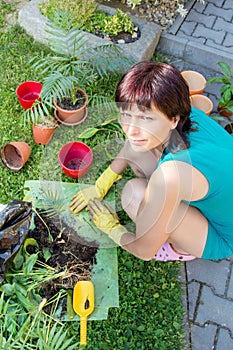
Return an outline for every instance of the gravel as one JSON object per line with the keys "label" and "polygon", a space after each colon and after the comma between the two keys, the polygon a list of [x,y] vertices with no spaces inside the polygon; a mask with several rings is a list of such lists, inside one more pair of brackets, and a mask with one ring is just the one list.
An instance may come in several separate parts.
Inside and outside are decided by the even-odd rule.
{"label": "gravel", "polygon": [[[173,23],[176,17],[180,15],[179,12],[179,7],[184,7],[188,0],[142,0],[140,5],[137,5],[134,10],[127,4],[127,0],[100,0],[97,2],[102,4],[116,8],[120,8],[124,11],[140,17],[145,18],[149,21],[153,22],[159,25],[164,29],[169,28]],[[17,20],[14,13],[11,13],[8,17],[7,24],[16,24]],[[16,5],[16,9],[18,10],[27,3],[28,0],[18,0]],[[15,0],[5,0],[6,3],[15,4]]]}
{"label": "gravel", "polygon": [[117,8],[118,7],[122,9],[123,11],[128,12],[134,15],[145,18],[150,21],[160,25],[164,29],[169,28],[173,23],[176,17],[180,15],[179,12],[179,8],[183,8],[187,0],[142,0],[140,5],[137,5],[134,10],[127,4],[127,0],[101,0],[100,3]]}

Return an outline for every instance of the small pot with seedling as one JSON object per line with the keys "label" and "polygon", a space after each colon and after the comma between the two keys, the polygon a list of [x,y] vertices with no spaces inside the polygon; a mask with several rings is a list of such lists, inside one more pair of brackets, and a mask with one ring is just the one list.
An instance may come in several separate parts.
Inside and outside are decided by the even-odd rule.
{"label": "small pot with seedling", "polygon": [[218,105],[218,110],[221,115],[229,117],[233,114],[233,83],[231,82],[232,78],[231,69],[229,65],[225,62],[217,62],[220,67],[222,71],[222,76],[217,76],[209,79],[208,81],[210,84],[217,83],[221,83],[222,85],[220,89],[220,99]]}
{"label": "small pot with seedling", "polygon": [[73,91],[73,96],[64,97],[56,102],[55,98],[53,101],[55,108],[54,114],[56,119],[61,123],[65,125],[77,125],[84,121],[86,118],[88,113],[87,108],[88,101],[88,97],[86,92],[80,88],[76,88],[78,89]]}
{"label": "small pot with seedling", "polygon": [[56,129],[58,125],[56,120],[53,115],[53,106],[49,104],[41,99],[35,101],[31,107],[24,111],[24,122],[26,123],[30,122],[32,127],[33,136],[35,143],[43,145],[47,145],[51,140]]}

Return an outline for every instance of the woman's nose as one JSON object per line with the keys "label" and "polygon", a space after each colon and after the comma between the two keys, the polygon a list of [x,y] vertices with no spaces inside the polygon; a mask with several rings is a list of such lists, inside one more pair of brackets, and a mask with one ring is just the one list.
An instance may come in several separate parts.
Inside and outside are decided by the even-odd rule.
{"label": "woman's nose", "polygon": [[124,130],[125,128],[125,132],[128,134],[126,135],[133,135],[138,134],[140,130],[138,124],[136,120],[132,120],[126,124]]}

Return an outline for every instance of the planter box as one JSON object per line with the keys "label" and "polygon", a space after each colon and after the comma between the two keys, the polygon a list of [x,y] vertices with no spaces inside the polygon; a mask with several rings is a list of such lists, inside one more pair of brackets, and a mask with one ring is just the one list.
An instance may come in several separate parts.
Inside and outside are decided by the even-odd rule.
{"label": "planter box", "polygon": [[[132,43],[126,44],[117,44],[120,48],[123,55],[131,59],[136,62],[146,59],[150,59],[152,57],[157,46],[160,38],[161,30],[160,26],[152,22],[148,22],[147,20],[133,16],[131,16],[135,25],[138,26],[141,32],[141,37],[136,41]],[[47,44],[46,37],[50,36],[46,31],[46,22],[49,20],[41,14],[39,9],[37,5],[43,2],[43,0],[30,0],[19,12],[19,18],[18,16],[19,25],[23,27],[29,35],[33,36],[34,39],[44,44]],[[99,46],[104,44],[109,45],[108,41],[86,32],[84,40],[88,39],[88,46],[93,47]],[[104,10],[110,14],[116,14],[116,9],[101,5],[98,7]]]}
{"label": "planter box", "polygon": [[[49,198],[52,198],[51,194],[53,193],[55,197],[62,205],[61,211],[59,209],[60,216],[68,225],[76,230],[78,241],[78,236],[85,239],[86,242],[90,242],[97,241],[99,246],[96,256],[96,264],[93,265],[91,281],[93,282],[95,290],[95,307],[94,312],[90,315],[89,319],[96,320],[100,320],[107,319],[108,315],[108,308],[119,306],[118,276],[117,253],[117,249],[114,242],[99,230],[98,230],[89,217],[88,213],[84,210],[76,216],[69,209],[70,198],[81,188],[87,186],[83,184],[70,183],[51,181],[41,181],[33,180],[25,182],[25,200],[32,202],[33,208],[46,208],[46,202],[49,202]],[[60,304],[55,315],[58,319],[69,320],[75,321],[79,319],[79,316],[73,313],[72,317],[67,316],[62,316],[62,308],[63,304],[68,302],[65,297]],[[111,206],[114,206],[114,191],[110,191],[106,199]]]}

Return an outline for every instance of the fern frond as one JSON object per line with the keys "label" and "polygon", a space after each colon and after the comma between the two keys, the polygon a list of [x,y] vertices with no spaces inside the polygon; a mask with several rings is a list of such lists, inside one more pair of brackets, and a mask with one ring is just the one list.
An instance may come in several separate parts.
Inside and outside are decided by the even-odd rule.
{"label": "fern frond", "polygon": [[47,76],[44,80],[43,87],[41,92],[41,96],[43,100],[47,100],[51,102],[52,98],[59,99],[60,99],[68,94],[67,93],[73,86],[73,84],[78,83],[78,79],[76,77],[72,76],[65,76],[60,72],[58,71]]}
{"label": "fern frond", "polygon": [[128,58],[124,57],[121,53],[120,49],[117,45],[113,44],[108,44],[110,45],[103,45],[95,47],[89,50],[88,52],[90,56],[94,56],[95,58],[96,59],[92,61],[94,67],[97,71],[100,76],[108,75],[109,73],[113,73],[125,71],[132,65],[133,61]]}

